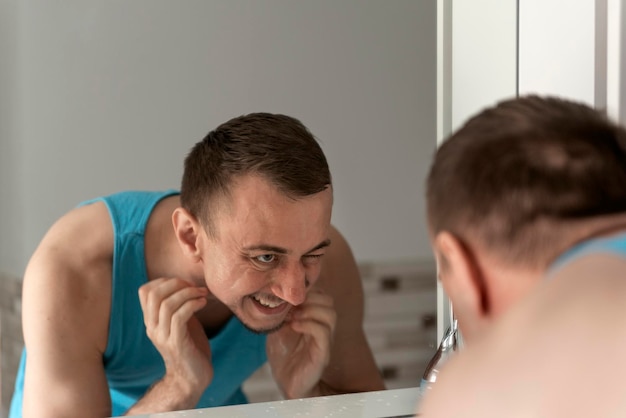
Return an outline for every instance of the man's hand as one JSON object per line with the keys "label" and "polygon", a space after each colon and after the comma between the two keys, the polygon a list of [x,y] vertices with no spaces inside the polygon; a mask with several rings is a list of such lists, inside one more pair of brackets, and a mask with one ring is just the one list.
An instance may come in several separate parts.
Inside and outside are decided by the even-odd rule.
{"label": "man's hand", "polygon": [[267,353],[273,376],[287,399],[315,396],[320,395],[319,388],[319,382],[325,367],[329,364],[331,347],[336,321],[336,314],[331,296],[314,289],[308,293],[306,301],[300,306],[293,308],[290,317],[283,327],[267,336]]}
{"label": "man's hand", "polygon": [[206,305],[208,289],[196,286],[184,280],[173,278],[161,278],[148,282],[139,289],[140,302],[142,307],[147,334],[163,358],[166,369],[166,373],[163,379],[168,385],[181,391],[180,397],[199,397],[213,379],[213,369],[211,361],[211,351],[208,339],[199,321],[193,314]]}

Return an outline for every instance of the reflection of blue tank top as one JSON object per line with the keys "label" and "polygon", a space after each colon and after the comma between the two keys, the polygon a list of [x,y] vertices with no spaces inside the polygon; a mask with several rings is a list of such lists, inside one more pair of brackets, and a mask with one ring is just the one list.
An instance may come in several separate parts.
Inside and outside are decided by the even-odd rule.
{"label": "reflection of blue tank top", "polygon": [[588,240],[576,245],[558,257],[556,261],[551,266],[548,273],[552,273],[574,259],[590,254],[601,253],[611,253],[626,258],[626,233],[621,233],[619,234],[605,237],[601,237]]}
{"label": "reflection of blue tank top", "polygon": [[[102,201],[107,205],[113,224],[115,236],[112,282],[112,298],[108,342],[103,361],[112,401],[112,412],[114,416],[122,414],[141,398],[148,388],[164,375],[165,370],[162,358],[147,336],[137,289],[148,280],[144,257],[144,232],[150,214],[155,206],[161,199],[176,194],[176,190],[164,192],[124,192],[86,202],[84,204]],[[198,403],[199,408],[246,403],[247,399],[241,390],[242,383],[266,361],[265,336],[252,333],[244,327],[237,318],[233,317],[216,336],[210,339],[214,372],[214,378]],[[11,407],[10,418],[21,418],[22,401],[26,353],[23,352],[17,378],[14,396]]]}

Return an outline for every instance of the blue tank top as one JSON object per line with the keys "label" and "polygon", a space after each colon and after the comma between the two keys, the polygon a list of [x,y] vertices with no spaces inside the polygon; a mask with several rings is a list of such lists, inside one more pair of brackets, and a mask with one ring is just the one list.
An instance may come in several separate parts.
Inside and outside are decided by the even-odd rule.
{"label": "blue tank top", "polygon": [[611,253],[626,258],[626,233],[622,233],[606,237],[601,237],[588,240],[576,245],[558,257],[555,262],[553,262],[549,269],[549,275],[553,274],[554,272],[573,260],[592,253]]}
{"label": "blue tank top", "polygon": [[[159,200],[179,193],[171,190],[163,192],[148,192],[130,191],[90,200],[80,205],[101,201],[106,204],[113,224],[115,238],[112,277],[112,295],[108,342],[103,358],[103,362],[111,396],[113,416],[121,415],[142,397],[149,387],[164,375],[165,369],[161,356],[147,336],[137,290],[148,280],[144,256],[144,233],[149,216]],[[236,317],[232,317],[219,333],[210,339],[214,372],[214,378],[196,406],[200,408],[248,403],[240,385],[266,361],[265,335],[256,334],[246,329]],[[21,418],[26,351],[23,351],[16,382],[9,418]]]}

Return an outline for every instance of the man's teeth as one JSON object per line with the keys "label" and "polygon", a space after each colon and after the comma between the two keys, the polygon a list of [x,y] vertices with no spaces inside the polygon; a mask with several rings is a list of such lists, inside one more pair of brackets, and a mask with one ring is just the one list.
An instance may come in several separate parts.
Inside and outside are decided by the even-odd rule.
{"label": "man's teeth", "polygon": [[276,308],[284,303],[282,300],[270,299],[263,296],[257,295],[252,297],[262,305],[266,307],[272,308]]}

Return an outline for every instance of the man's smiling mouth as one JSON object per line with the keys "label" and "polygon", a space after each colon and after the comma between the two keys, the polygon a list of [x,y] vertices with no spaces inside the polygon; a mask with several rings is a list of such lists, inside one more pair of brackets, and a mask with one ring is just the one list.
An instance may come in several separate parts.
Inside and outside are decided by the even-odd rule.
{"label": "man's smiling mouth", "polygon": [[285,301],[273,297],[269,297],[266,295],[255,295],[251,297],[261,305],[265,307],[274,309],[286,303]]}

